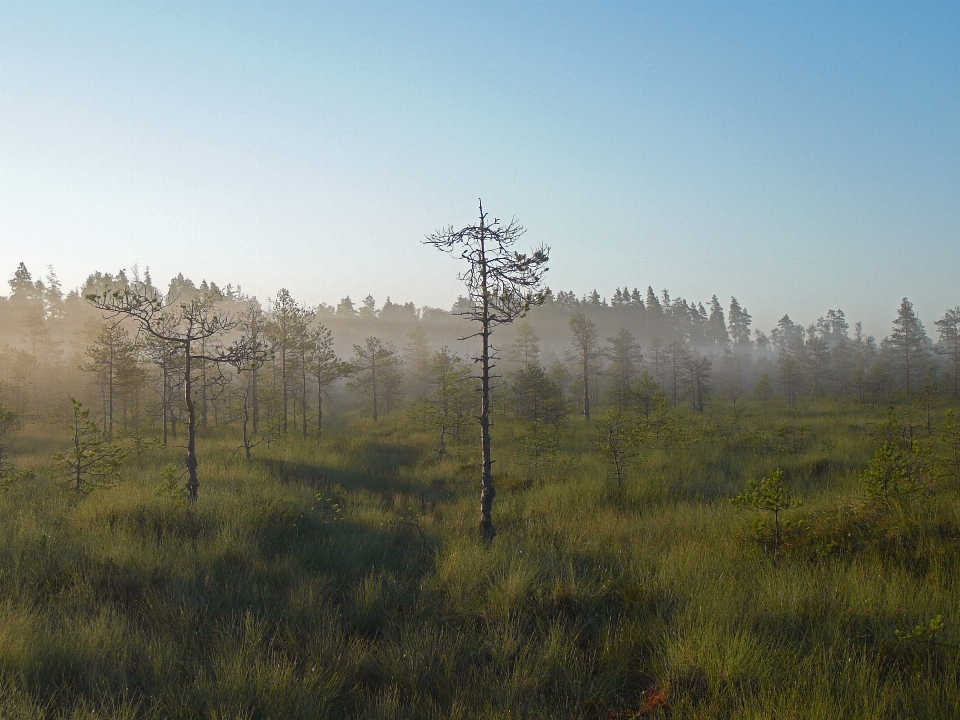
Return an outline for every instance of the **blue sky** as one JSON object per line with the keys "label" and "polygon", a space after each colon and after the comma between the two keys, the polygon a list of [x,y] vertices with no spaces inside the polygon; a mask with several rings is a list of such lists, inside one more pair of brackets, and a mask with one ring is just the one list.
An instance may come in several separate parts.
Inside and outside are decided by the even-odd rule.
{"label": "blue sky", "polygon": [[0,275],[8,279],[20,260],[40,276],[51,263],[66,287],[76,287],[90,271],[149,266],[156,280],[175,274],[237,284],[263,298],[286,286],[300,301],[334,303],[346,294],[449,307],[460,290],[455,262],[418,242],[437,227],[470,223],[480,196],[491,213],[522,220],[530,243],[552,246],[550,286],[609,295],[616,286],[665,288],[692,301],[736,295],[766,330],[785,312],[805,323],[837,306],[878,334],[886,334],[901,296],[911,297],[929,329],[960,293],[960,2],[607,3],[598,8],[563,3],[41,3],[0,1]]}

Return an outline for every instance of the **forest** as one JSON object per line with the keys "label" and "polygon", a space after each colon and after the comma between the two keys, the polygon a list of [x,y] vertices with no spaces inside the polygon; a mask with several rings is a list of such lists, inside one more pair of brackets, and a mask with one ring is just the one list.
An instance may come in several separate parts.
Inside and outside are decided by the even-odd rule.
{"label": "forest", "polygon": [[12,718],[577,717],[600,718],[951,718],[960,702],[960,305],[921,320],[907,298],[890,310],[890,333],[878,340],[840,308],[760,329],[735,297],[690,300],[628,286],[584,295],[538,286],[491,331],[489,359],[480,356],[476,299],[468,293],[447,309],[373,297],[308,307],[284,288],[262,301],[237,286],[178,277],[157,285],[148,271],[93,272],[80,288],[64,291],[52,268],[42,279],[21,263],[0,302],[0,606],[0,716]]}

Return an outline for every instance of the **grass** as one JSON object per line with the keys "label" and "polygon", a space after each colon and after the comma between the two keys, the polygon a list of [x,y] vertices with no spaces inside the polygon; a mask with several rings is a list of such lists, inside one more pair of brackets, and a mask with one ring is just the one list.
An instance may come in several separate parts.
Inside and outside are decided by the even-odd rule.
{"label": "grass", "polygon": [[[437,463],[432,437],[400,414],[375,423],[352,417],[330,430],[322,445],[294,440],[257,448],[253,462],[243,461],[231,429],[211,431],[200,442],[200,499],[195,507],[161,490],[165,465],[183,463],[176,448],[150,450],[124,465],[124,482],[79,498],[56,487],[49,458],[63,438],[53,427],[29,426],[17,440],[17,465],[34,470],[34,477],[0,494],[0,716],[12,718],[633,718],[953,718],[960,703],[960,572],[957,479],[940,481],[932,497],[913,508],[882,511],[862,500],[858,477],[873,455],[863,407],[824,401],[803,406],[793,418],[778,406],[747,406],[738,431],[728,412],[693,418],[699,441],[682,446],[647,448],[619,494],[611,470],[593,450],[594,428],[580,420],[570,421],[560,453],[536,474],[521,453],[522,427],[499,417],[495,428],[497,540],[486,550],[475,538],[479,489],[470,446]],[[789,513],[784,547],[775,562],[752,538],[751,517],[728,502],[747,482],[779,468],[806,505]],[[940,614],[945,622],[940,644],[900,641],[895,634]],[[802,448],[776,433],[785,422],[810,427]]]}

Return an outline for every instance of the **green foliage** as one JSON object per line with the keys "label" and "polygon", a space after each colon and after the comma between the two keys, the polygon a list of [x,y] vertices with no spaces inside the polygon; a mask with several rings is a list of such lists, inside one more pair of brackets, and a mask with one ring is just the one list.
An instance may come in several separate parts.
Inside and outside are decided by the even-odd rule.
{"label": "green foliage", "polygon": [[614,466],[618,488],[623,491],[623,478],[627,468],[639,455],[648,431],[648,422],[643,416],[622,410],[618,405],[606,412],[598,423],[598,438],[595,446],[603,459]]}
{"label": "green foliage", "polygon": [[930,482],[931,472],[930,444],[909,436],[908,431],[891,406],[888,410],[887,419],[876,427],[875,436],[878,442],[874,457],[862,475],[862,484],[867,496],[887,507],[894,503],[904,506],[909,504],[922,493]]}
{"label": "green foliage", "polygon": [[895,634],[900,641],[911,642],[918,642],[927,643],[933,645],[937,644],[937,636],[943,631],[944,625],[942,615],[937,615],[929,620],[927,624],[918,624],[912,630],[906,631],[898,629]]}
{"label": "green foliage", "polygon": [[773,536],[768,539],[761,537],[765,543],[771,543],[774,555],[778,554],[782,541],[782,530],[781,515],[784,511],[800,507],[803,502],[783,481],[783,469],[777,469],[771,475],[758,480],[754,478],[748,481],[746,489],[741,493],[732,499],[733,504],[753,510],[772,513],[774,524]]}
{"label": "green foliage", "polygon": [[72,446],[69,450],[56,453],[53,458],[59,473],[79,493],[98,487],[107,487],[119,478],[119,468],[126,455],[126,449],[109,441],[103,430],[94,422],[89,419],[90,409],[85,407],[75,398],[71,397],[72,421],[71,428],[73,432]]}
{"label": "green foliage", "polygon": [[[475,465],[450,454],[436,461],[434,429],[412,422],[377,423],[357,417],[331,422],[323,445],[291,437],[259,452],[252,463],[236,462],[236,431],[201,435],[205,495],[190,510],[155,494],[158,476],[182,499],[176,449],[148,448],[123,470],[131,479],[109,492],[70,497],[49,493],[50,449],[61,429],[28,424],[17,438],[17,462],[36,476],[0,495],[0,516],[7,531],[0,540],[0,717],[100,718],[581,717],[812,717],[857,720],[875,717],[953,718],[960,695],[951,631],[956,624],[960,500],[951,489],[934,488],[937,500],[910,514],[889,513],[876,503],[852,501],[874,448],[864,441],[861,409],[829,401],[801,402],[795,422],[811,427],[808,449],[777,456],[783,475],[807,502],[787,516],[775,569],[731,540],[742,519],[726,498],[739,492],[744,477],[766,477],[782,414],[776,403],[744,402],[743,433],[707,432],[729,409],[708,415],[671,407],[666,415],[695,441],[656,443],[651,425],[642,460],[615,494],[597,447],[598,427],[573,417],[556,451],[556,470],[529,484],[526,426],[513,416],[496,418],[496,457],[501,486],[498,541],[488,549],[475,539]],[[944,608],[942,624],[897,643],[895,632],[931,615],[931,608]],[[757,514],[766,516],[763,481],[755,481]]]}
{"label": "green foliage", "polygon": [[186,499],[186,486],[182,481],[185,471],[179,473],[176,467],[172,463],[168,463],[163,468],[161,472],[161,479],[154,490],[155,495],[176,500]]}
{"label": "green foliage", "polygon": [[561,438],[563,427],[560,423],[548,423],[537,420],[524,424],[521,434],[521,445],[523,456],[523,460],[529,469],[531,478],[535,482],[543,481],[543,473],[550,466],[556,462],[559,454]]}
{"label": "green foliage", "polygon": [[777,444],[776,449],[777,454],[786,453],[798,454],[804,452],[808,447],[811,428],[802,424],[798,425],[794,417],[790,422],[784,422],[780,424],[776,431],[776,436],[782,440]]}
{"label": "green foliage", "polygon": [[953,409],[947,411],[945,419],[943,423],[940,438],[946,447],[947,453],[947,457],[944,463],[947,475],[953,477],[955,481],[960,482],[960,425],[955,418]]}
{"label": "green foliage", "polygon": [[15,413],[0,403],[0,486],[7,486],[12,482],[14,474],[13,465],[10,459],[11,454],[10,447],[10,438],[19,428],[19,419]]}

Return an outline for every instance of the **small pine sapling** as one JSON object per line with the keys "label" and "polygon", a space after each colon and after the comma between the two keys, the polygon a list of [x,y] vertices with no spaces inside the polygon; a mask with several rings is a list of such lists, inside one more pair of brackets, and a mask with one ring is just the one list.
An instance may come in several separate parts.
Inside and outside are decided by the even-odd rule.
{"label": "small pine sapling", "polygon": [[945,464],[948,469],[946,474],[951,475],[958,481],[960,481],[960,424],[956,420],[952,409],[947,412],[941,431],[940,440],[946,445],[949,455]]}
{"label": "small pine sapling", "polygon": [[161,470],[161,481],[155,488],[154,493],[159,497],[165,497],[177,500],[186,496],[186,485],[181,483],[186,471],[178,473],[174,465],[168,464]]}
{"label": "small pine sapling", "polygon": [[773,394],[773,381],[769,373],[762,373],[754,388],[754,392],[757,398],[761,403],[766,404],[768,403]]}
{"label": "small pine sapling", "polygon": [[879,424],[875,433],[878,443],[874,458],[862,475],[862,483],[867,497],[888,508],[894,502],[904,507],[921,494],[930,478],[930,443],[913,438],[890,407],[887,420]]}
{"label": "small pine sapling", "polygon": [[623,479],[627,466],[636,460],[640,453],[642,445],[647,433],[647,424],[644,418],[624,411],[617,407],[613,407],[604,415],[599,424],[599,435],[596,444],[597,450],[605,460],[614,466],[619,491],[623,491]]}
{"label": "small pine sapling", "polygon": [[911,630],[905,631],[898,629],[896,631],[897,638],[902,642],[915,642],[927,644],[932,647],[943,643],[938,643],[937,636],[943,631],[944,625],[942,615],[937,615],[929,620],[928,624],[918,624]]}
{"label": "small pine sapling", "polygon": [[20,429],[20,421],[17,414],[0,405],[0,488],[5,489],[18,482],[32,478],[33,474],[31,470],[16,471],[10,459],[11,455],[9,440],[12,434]]}
{"label": "small pine sapling", "polygon": [[550,424],[537,419],[525,425],[522,432],[521,445],[526,462],[532,471],[531,478],[534,482],[539,482],[542,478],[544,469],[556,460],[558,454],[562,427],[559,423]]}
{"label": "small pine sapling", "polygon": [[18,428],[19,424],[17,415],[0,404],[0,482],[6,485],[13,474],[12,465],[10,461],[9,438]]}
{"label": "small pine sapling", "polygon": [[913,654],[914,660],[929,663],[940,650],[949,650],[954,652],[960,649],[960,645],[939,639],[944,630],[944,623],[942,615],[938,615],[931,618],[925,623],[920,623],[910,630],[897,629],[895,633],[899,642]]}
{"label": "small pine sapling", "polygon": [[778,554],[782,541],[782,529],[781,514],[785,511],[802,506],[802,498],[796,496],[783,480],[783,469],[777,469],[768,477],[749,480],[746,489],[732,500],[733,504],[752,510],[772,513],[774,525],[773,538],[763,538],[763,543],[772,543],[774,558]]}
{"label": "small pine sapling", "polygon": [[811,431],[810,427],[803,425],[798,425],[797,425],[794,419],[791,423],[782,423],[776,431],[776,435],[784,441],[776,450],[779,453],[801,454],[808,448],[809,442],[808,437]]}
{"label": "small pine sapling", "polygon": [[119,478],[119,467],[126,455],[126,449],[108,441],[104,432],[95,422],[89,419],[90,408],[86,408],[75,398],[71,397],[73,441],[73,446],[67,451],[55,454],[54,459],[61,473],[66,476],[77,493],[88,491],[96,487],[106,487]]}

